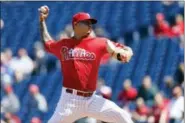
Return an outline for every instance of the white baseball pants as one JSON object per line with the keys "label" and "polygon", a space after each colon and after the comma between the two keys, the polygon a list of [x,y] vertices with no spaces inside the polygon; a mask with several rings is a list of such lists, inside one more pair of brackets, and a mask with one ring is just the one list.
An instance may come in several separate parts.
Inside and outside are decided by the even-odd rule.
{"label": "white baseball pants", "polygon": [[105,122],[116,123],[133,123],[133,122],[129,113],[128,113],[116,105],[116,104],[109,100],[103,98],[99,96],[94,94],[90,97],[84,97],[73,94],[68,93],[66,92],[66,88],[62,88],[62,93],[56,108],[54,113],[50,120],[49,119],[48,123],[72,123],[79,119],[83,118],[84,117],[91,117]]}

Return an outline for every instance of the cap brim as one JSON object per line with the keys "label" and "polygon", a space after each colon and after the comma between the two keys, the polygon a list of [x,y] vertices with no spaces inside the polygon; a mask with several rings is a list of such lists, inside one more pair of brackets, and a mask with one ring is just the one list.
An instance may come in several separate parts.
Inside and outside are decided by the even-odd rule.
{"label": "cap brim", "polygon": [[92,23],[90,24],[96,24],[97,22],[97,20],[92,18],[90,19],[86,19],[88,20]]}
{"label": "cap brim", "polygon": [[96,24],[97,22],[97,20],[92,18],[91,20],[90,18],[90,20],[92,24]]}

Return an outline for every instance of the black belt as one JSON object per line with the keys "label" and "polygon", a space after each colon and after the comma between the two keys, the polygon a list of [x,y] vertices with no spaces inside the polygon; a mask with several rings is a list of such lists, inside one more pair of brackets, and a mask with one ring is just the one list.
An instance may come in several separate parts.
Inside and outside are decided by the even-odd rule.
{"label": "black belt", "polygon": [[[91,97],[93,94],[93,92],[86,92],[78,91],[78,89],[76,95],[84,97]],[[72,89],[67,88],[66,91],[68,93],[69,93],[73,94],[74,90]]]}

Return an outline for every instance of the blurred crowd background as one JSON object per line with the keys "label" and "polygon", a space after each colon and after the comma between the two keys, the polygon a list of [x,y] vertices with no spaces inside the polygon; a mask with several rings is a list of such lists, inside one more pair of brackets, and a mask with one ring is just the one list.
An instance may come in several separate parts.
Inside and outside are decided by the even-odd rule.
{"label": "blurred crowd background", "polygon": [[[130,63],[123,64],[113,59],[106,55],[102,58],[101,65],[99,71],[99,78],[97,82],[97,94],[111,100],[132,114],[135,123],[182,123],[184,115],[184,97],[183,93],[184,81],[184,2],[170,1],[166,1],[144,2],[67,2],[1,2],[1,15],[0,19],[1,41],[1,60],[0,64],[1,70],[1,123],[46,123],[52,114],[55,108],[61,93],[62,79],[59,62],[54,56],[45,52],[43,47],[40,41],[38,8],[43,5],[48,5],[50,9],[50,14],[47,23],[49,31],[54,38],[58,40],[65,37],[69,37],[73,35],[71,24],[72,17],[75,13],[83,11],[90,13],[94,17],[98,19],[98,24],[94,27],[93,36],[107,37],[116,42],[120,42],[133,48],[134,55]],[[84,118],[75,123],[103,123],[92,118]]]}

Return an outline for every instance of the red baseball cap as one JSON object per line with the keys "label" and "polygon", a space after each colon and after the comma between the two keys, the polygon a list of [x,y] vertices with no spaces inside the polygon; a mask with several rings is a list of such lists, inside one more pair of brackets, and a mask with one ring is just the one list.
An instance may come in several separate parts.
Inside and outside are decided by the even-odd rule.
{"label": "red baseball cap", "polygon": [[77,23],[81,21],[90,21],[92,25],[93,24],[96,24],[97,22],[97,20],[93,18],[91,18],[90,14],[84,12],[80,12],[76,14],[73,16],[72,24]]}

